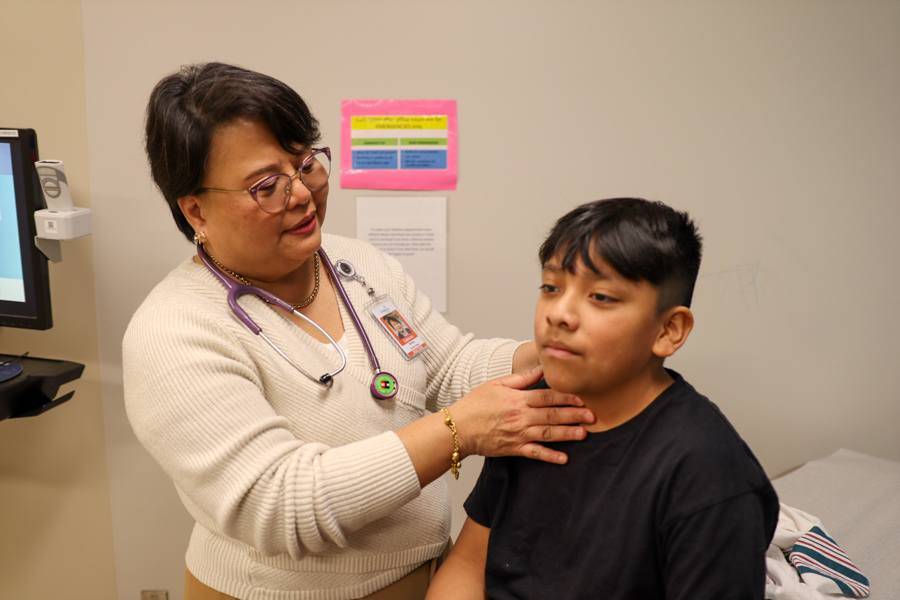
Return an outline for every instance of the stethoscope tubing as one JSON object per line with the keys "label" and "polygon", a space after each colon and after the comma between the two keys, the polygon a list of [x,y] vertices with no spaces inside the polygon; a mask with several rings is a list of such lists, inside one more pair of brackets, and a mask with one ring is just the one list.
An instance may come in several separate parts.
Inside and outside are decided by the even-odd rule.
{"label": "stethoscope tubing", "polygon": [[[273,349],[296,369],[312,380],[322,384],[326,384],[344,369],[347,363],[347,358],[339,344],[322,328],[314,321],[298,311],[291,305],[269,292],[257,286],[249,286],[236,281],[224,274],[219,268],[215,266],[203,250],[201,245],[197,244],[198,255],[203,263],[212,273],[227,289],[227,302],[234,315],[255,334],[262,337]],[[238,304],[238,298],[246,294],[256,295],[267,302],[301,318],[314,327],[326,337],[339,354],[342,364],[337,369],[317,378],[298,365],[267,337],[262,330],[242,307]],[[326,267],[330,266],[326,261]]]}
{"label": "stethoscope tubing", "polygon": [[[310,379],[323,385],[327,385],[347,366],[347,357],[338,343],[321,327],[313,320],[296,310],[293,306],[269,292],[257,286],[245,285],[229,277],[218,268],[204,251],[202,245],[197,243],[197,252],[202,262],[208,269],[227,289],[227,302],[233,314],[256,335],[260,336],[282,357],[296,369]],[[309,373],[290,358],[273,342],[265,334],[238,302],[238,297],[247,294],[256,295],[267,302],[303,319],[324,335],[339,354],[341,361],[340,367],[317,378]],[[369,338],[347,294],[338,274],[324,250],[320,246],[318,253],[328,272],[363,342],[375,375],[369,390],[375,398],[381,400],[392,398],[397,393],[396,377],[382,370]],[[376,383],[380,375],[389,377],[394,383],[393,391],[385,392],[377,388]]]}
{"label": "stethoscope tubing", "polygon": [[357,313],[347,294],[338,274],[323,248],[319,247],[318,253],[330,274],[333,282],[335,282],[337,290],[341,298],[348,310],[349,315],[353,321],[356,328],[360,333],[375,374],[382,373],[378,359],[367,334],[360,321]]}

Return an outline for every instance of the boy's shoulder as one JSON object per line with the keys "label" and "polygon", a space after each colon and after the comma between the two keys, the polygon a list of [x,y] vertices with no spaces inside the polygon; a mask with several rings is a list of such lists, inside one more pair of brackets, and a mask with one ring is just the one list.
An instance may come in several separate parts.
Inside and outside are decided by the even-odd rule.
{"label": "boy's shoulder", "polygon": [[690,447],[700,449],[709,445],[740,439],[738,433],[715,403],[700,393],[678,373],[667,369],[674,382],[652,403],[647,407],[642,415],[649,422],[659,428],[666,427],[663,431],[655,432],[667,438],[679,438]]}
{"label": "boy's shoulder", "polygon": [[[609,463],[618,465],[617,474],[636,484],[636,489],[660,489],[684,499],[676,504],[687,508],[767,488],[770,484],[765,472],[753,453],[717,405],[700,393],[677,372],[668,371],[675,381],[640,414],[624,424],[610,431],[589,435],[585,442],[567,442],[550,445],[572,456],[584,454],[583,458],[592,464]],[[547,386],[542,380],[537,385]]]}
{"label": "boy's shoulder", "polygon": [[[677,372],[667,369],[674,382],[643,411],[629,421],[610,431],[588,437],[597,442],[606,442],[608,438],[636,436],[639,446],[659,446],[661,451],[671,451],[677,449],[679,454],[694,455],[698,458],[706,457],[715,459],[717,453],[708,454],[710,450],[733,449],[743,451],[745,445],[737,432],[716,404],[700,393]],[[549,389],[547,383],[542,379],[528,389]],[[567,447],[578,448],[580,442],[564,442]]]}
{"label": "boy's shoulder", "polygon": [[647,420],[645,432],[634,441],[641,448],[636,451],[646,461],[653,461],[656,481],[672,495],[681,497],[675,504],[685,511],[698,510],[709,504],[748,493],[762,493],[770,496],[771,485],[763,468],[749,447],[715,403],[698,392],[677,373],[671,372],[676,382],[645,410]]}
{"label": "boy's shoulder", "polygon": [[678,373],[668,370],[674,381],[639,417],[644,416],[648,422],[647,426],[653,430],[653,435],[663,446],[677,441],[677,447],[687,454],[694,455],[696,459],[706,459],[703,463],[715,463],[728,450],[744,458],[750,451],[735,428],[715,403],[700,393]]}

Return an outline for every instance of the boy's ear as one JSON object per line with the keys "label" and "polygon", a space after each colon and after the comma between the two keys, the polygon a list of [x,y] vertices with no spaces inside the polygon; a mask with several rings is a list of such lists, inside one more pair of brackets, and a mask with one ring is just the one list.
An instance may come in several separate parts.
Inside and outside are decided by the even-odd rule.
{"label": "boy's ear", "polygon": [[652,349],[654,355],[661,358],[665,358],[674,354],[686,341],[693,327],[694,320],[690,309],[684,306],[678,306],[669,309],[664,313],[661,327]]}

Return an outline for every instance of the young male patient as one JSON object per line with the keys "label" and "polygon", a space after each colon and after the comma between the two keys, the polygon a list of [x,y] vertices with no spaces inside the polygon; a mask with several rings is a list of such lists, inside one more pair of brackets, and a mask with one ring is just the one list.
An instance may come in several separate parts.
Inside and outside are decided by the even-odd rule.
{"label": "young male patient", "polygon": [[486,459],[480,478],[464,506],[469,516],[448,559],[439,570],[427,599],[512,599],[763,599],[765,583],[764,557],[777,521],[779,507],[775,493],[758,461],[717,407],[662,363],[685,343],[694,323],[689,306],[701,259],[701,240],[690,217],[661,203],[629,198],[597,201],[578,207],[558,221],[540,250],[542,281],[535,316],[535,337],[548,387],[578,396],[597,415],[586,441],[547,444],[568,454],[569,462],[563,467],[520,458]]}

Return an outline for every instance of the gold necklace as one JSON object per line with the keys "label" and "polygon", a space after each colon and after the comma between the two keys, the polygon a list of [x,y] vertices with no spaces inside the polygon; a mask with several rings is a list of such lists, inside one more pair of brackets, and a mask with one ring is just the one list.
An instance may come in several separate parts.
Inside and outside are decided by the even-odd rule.
{"label": "gold necklace", "polygon": [[[314,289],[309,297],[303,302],[295,304],[291,303],[291,306],[295,309],[300,309],[310,304],[316,297],[319,289],[320,277],[320,260],[317,251],[314,255],[315,261],[315,284]],[[244,277],[229,269],[220,264],[217,260],[203,244],[202,246],[204,251],[217,267],[229,274],[245,285],[252,286],[251,282]]]}

